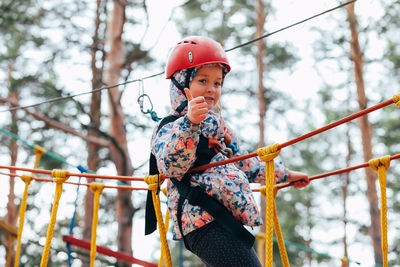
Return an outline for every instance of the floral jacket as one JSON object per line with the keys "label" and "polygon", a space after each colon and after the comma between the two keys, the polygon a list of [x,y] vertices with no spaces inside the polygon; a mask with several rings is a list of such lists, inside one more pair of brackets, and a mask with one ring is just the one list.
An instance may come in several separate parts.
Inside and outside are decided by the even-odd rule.
{"label": "floral jacket", "polygon": [[[207,118],[198,125],[192,124],[187,117],[186,109],[179,115],[183,115],[173,122],[166,124],[158,131],[153,133],[152,144],[152,153],[156,156],[158,169],[161,174],[179,179],[188,171],[196,159],[196,148],[201,134],[208,138],[220,140],[228,133],[232,139],[232,143],[240,149],[234,156],[248,154],[237,144],[237,139],[226,125],[219,114],[209,111]],[[245,225],[252,226],[260,225],[262,221],[258,208],[250,187],[250,183],[265,183],[265,164],[257,156],[246,160],[210,168],[199,174],[192,174],[191,181],[192,186],[201,186],[206,193],[218,200],[241,222]],[[184,235],[214,220],[211,215],[197,206],[192,206],[185,200],[182,209],[182,227]],[[173,239],[182,239],[177,220],[177,209],[179,194],[177,189],[168,178],[167,183],[168,207],[174,223]],[[287,180],[288,169],[281,162],[275,159],[275,182],[278,183]],[[171,83],[170,93],[173,110],[185,99],[181,92]],[[221,153],[217,153],[210,162],[222,161],[228,158]],[[176,115],[176,110],[170,113]]]}

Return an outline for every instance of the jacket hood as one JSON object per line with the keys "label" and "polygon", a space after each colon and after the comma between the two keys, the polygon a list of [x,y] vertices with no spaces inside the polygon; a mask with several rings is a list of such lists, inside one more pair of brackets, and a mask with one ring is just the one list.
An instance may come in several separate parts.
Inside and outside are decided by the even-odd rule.
{"label": "jacket hood", "polygon": [[[172,111],[171,109],[171,114],[180,115],[183,115],[187,113],[187,107],[179,114],[176,110],[181,104],[187,100],[187,99],[183,92],[178,88],[177,88],[173,82],[171,82],[170,87],[170,95],[171,105]],[[186,69],[182,69],[182,70],[177,71],[174,75],[175,80],[180,84],[185,84],[185,82],[186,76],[188,71]],[[199,68],[194,68],[190,76],[189,83],[192,81],[196,74]]]}

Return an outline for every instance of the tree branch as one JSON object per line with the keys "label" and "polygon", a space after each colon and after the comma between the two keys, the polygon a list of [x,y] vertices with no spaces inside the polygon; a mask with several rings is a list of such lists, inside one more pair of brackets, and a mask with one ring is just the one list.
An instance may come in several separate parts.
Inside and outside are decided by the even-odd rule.
{"label": "tree branch", "polygon": [[[62,123],[52,120],[52,119],[45,116],[36,112],[33,112],[26,108],[25,107],[24,111],[36,119],[44,122],[50,127],[54,129],[60,130],[66,133],[79,137],[83,140],[87,142],[91,142],[103,147],[107,147],[110,145],[110,141],[107,140],[102,138],[94,137],[89,137]],[[16,106],[20,105],[15,101],[11,101],[13,100],[1,97],[0,98],[0,102],[5,103],[11,104],[12,106]]]}

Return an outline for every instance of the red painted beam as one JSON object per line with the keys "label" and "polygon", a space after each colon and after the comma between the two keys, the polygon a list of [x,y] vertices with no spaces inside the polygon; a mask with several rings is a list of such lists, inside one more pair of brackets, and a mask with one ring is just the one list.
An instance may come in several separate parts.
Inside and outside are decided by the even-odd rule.
{"label": "red painted beam", "polygon": [[[122,261],[128,263],[141,265],[147,267],[156,267],[159,265],[157,264],[148,262],[140,260],[135,258],[131,255],[127,253],[115,251],[103,246],[96,246],[96,251],[97,253],[116,258],[117,260]],[[90,250],[90,245],[91,245],[90,241],[76,238],[71,235],[64,235],[62,239],[63,239],[63,241],[75,246],[86,249],[86,250]]]}

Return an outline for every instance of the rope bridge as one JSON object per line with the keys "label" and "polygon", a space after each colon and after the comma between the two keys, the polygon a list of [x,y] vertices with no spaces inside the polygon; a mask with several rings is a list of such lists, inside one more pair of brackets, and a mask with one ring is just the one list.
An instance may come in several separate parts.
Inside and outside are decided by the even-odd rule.
{"label": "rope bridge", "polygon": [[[140,178],[126,176],[113,176],[85,173],[74,173],[64,170],[41,170],[36,168],[41,156],[48,153],[42,147],[34,146],[34,152],[36,156],[33,169],[10,166],[0,166],[0,169],[7,169],[11,171],[21,171],[30,172],[30,175],[19,175],[12,173],[0,173],[12,177],[20,177],[25,184],[25,188],[18,214],[19,220],[19,225],[17,233],[17,247],[14,267],[18,267],[22,233],[29,186],[32,180],[42,182],[52,182],[56,184],[52,209],[40,266],[47,266],[50,248],[57,216],[58,208],[64,184],[81,185],[89,187],[94,193],[94,204],[91,241],[78,240],[70,235],[62,238],[67,242],[90,250],[90,265],[94,266],[96,253],[102,253],[122,260],[126,255],[119,252],[112,253],[105,248],[96,245],[99,202],[100,197],[104,189],[113,188],[131,190],[151,190],[155,207],[161,240],[161,256],[158,266],[162,266],[164,261],[167,267],[172,265],[166,234],[168,228],[169,216],[168,211],[164,222],[160,206],[159,188],[163,181],[171,177],[159,175]],[[274,166],[273,161],[283,148],[328,130],[394,103],[400,108],[400,95],[394,95],[393,98],[332,123],[282,144],[276,144],[260,149],[253,153],[201,166],[191,171],[197,171],[238,161],[257,156],[266,163],[266,169],[265,186],[258,190],[266,196],[266,226],[264,239],[265,243],[265,266],[272,267],[273,259],[273,232],[275,232],[283,266],[289,266],[289,262],[279,223],[275,201],[278,190],[292,185],[288,183],[274,186],[273,182],[274,174]],[[387,221],[386,186],[386,173],[391,161],[400,158],[400,154],[380,158],[355,166],[310,177],[311,181],[325,177],[355,170],[361,168],[369,167],[378,172],[379,181],[381,192],[381,216],[382,238],[383,266],[388,266]],[[127,186],[110,186],[100,183],[83,184],[67,181],[71,176],[91,178],[111,179],[122,181],[133,181],[144,182],[148,183],[148,188],[139,188]],[[53,179],[34,177],[34,174],[52,175]],[[139,261],[135,263],[145,266],[154,266],[155,264]],[[10,242],[10,249],[13,249],[13,242]],[[348,259],[342,259],[343,264]]]}

